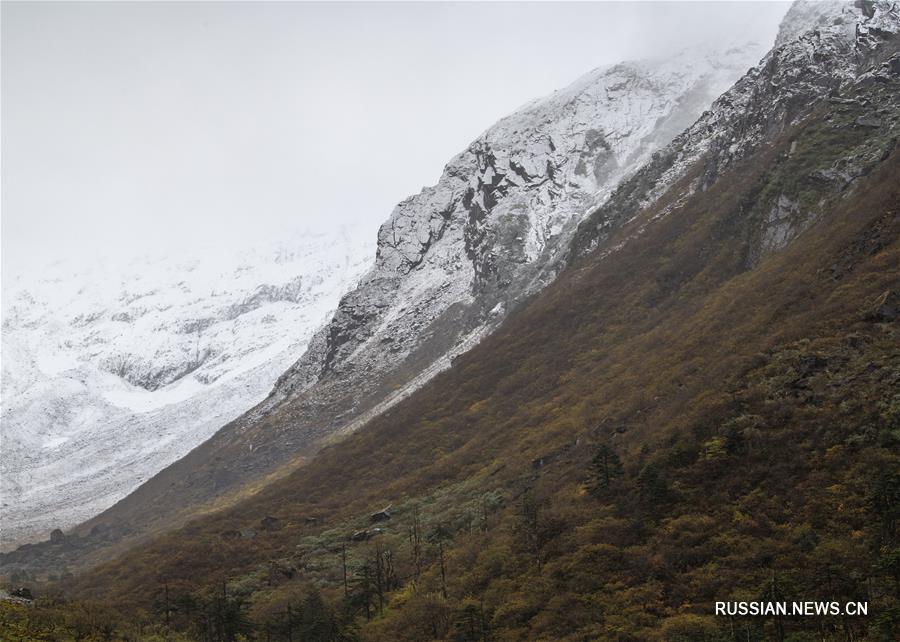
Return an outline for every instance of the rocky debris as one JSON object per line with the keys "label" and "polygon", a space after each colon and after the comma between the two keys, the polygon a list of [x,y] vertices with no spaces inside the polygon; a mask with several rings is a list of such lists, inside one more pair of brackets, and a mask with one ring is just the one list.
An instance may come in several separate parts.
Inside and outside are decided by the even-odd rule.
{"label": "rocky debris", "polygon": [[862,168],[852,163],[845,162],[836,164],[831,167],[815,170],[809,175],[813,178],[832,185],[840,190],[844,189],[848,186],[857,178],[862,175]]}
{"label": "rocky debris", "polygon": [[366,541],[384,532],[382,528],[373,528],[371,529],[362,529],[354,532],[347,538],[351,541],[357,542]]}
{"label": "rocky debris", "polygon": [[239,531],[241,539],[255,539],[257,532],[255,529],[249,528],[244,528]]}
{"label": "rocky debris", "polygon": [[857,11],[848,0],[801,0],[792,3],[780,25],[775,44],[776,47],[781,47],[795,40],[805,33],[825,29],[842,28],[847,35],[851,35],[855,29]]}
{"label": "rocky debris", "polygon": [[881,69],[882,74],[889,77],[895,77],[900,76],[900,53],[899,53],[892,56],[882,64]]}
{"label": "rocky debris", "polygon": [[866,320],[872,322],[897,322],[900,318],[900,293],[894,290],[890,290],[885,292],[880,296],[876,300],[865,315]]}
{"label": "rocky debris", "polygon": [[370,515],[370,522],[375,523],[383,522],[392,519],[392,506],[387,506],[387,507]]}

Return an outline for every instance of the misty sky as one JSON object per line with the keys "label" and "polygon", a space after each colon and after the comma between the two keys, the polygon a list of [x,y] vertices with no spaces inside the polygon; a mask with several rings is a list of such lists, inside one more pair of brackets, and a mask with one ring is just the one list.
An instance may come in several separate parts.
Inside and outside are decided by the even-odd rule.
{"label": "misty sky", "polygon": [[444,164],[491,124],[530,99],[560,88],[594,67],[629,59],[661,56],[702,41],[743,42],[751,39],[770,45],[787,3],[702,3],[502,4],[132,3],[2,3],[2,268],[18,272],[26,263],[99,253],[153,253],[172,245],[215,244],[236,245],[276,236],[287,228],[323,229],[342,223],[376,229],[398,201],[437,181]]}

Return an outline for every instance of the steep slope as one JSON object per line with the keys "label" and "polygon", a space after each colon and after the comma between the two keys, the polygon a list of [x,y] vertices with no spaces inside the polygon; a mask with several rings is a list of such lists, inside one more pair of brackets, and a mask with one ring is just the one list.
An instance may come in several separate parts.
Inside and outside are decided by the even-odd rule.
{"label": "steep slope", "polygon": [[438,184],[400,203],[379,232],[376,264],[356,289],[344,296],[332,321],[314,337],[305,355],[282,376],[269,398],[81,531],[101,525],[129,524],[139,529],[176,523],[210,502],[219,502],[282,465],[315,451],[326,439],[349,432],[412,392],[498,325],[512,307],[553,279],[572,234],[587,211],[606,198],[612,189],[694,119],[722,91],[759,58],[760,50],[752,44],[725,52],[690,51],[667,60],[627,63],[591,72],[566,89],[529,104],[491,128],[448,164]]}
{"label": "steep slope", "polygon": [[[710,174],[718,150],[709,147],[659,195],[639,173],[611,198],[646,202],[624,220],[599,231],[596,216],[582,227],[579,256],[555,283],[509,317],[502,327],[422,389],[295,472],[233,508],[200,519],[78,579],[69,590],[111,600],[131,614],[165,594],[193,593],[199,619],[180,611],[176,626],[199,637],[222,589],[228,606],[247,610],[279,640],[288,606],[318,591],[353,614],[366,639],[409,640],[546,639],[710,640],[727,639],[894,639],[898,630],[895,549],[900,542],[896,506],[900,412],[898,403],[900,284],[900,48],[896,34],[900,14],[894,14],[892,31],[862,32],[854,69],[830,61],[840,77],[828,92],[807,100],[803,114],[775,124],[763,140],[748,126],[748,143]],[[873,617],[711,618],[713,599],[868,599]],[[750,76],[753,85],[769,87],[769,105],[780,114],[782,80],[802,70],[769,61]],[[772,212],[802,228],[772,245]],[[622,459],[602,484],[602,446]],[[839,182],[828,173],[852,165],[855,169]],[[751,118],[751,114],[730,110],[727,119]],[[817,66],[823,58],[810,55],[803,64]]]}
{"label": "steep slope", "polygon": [[315,330],[328,320],[338,301],[370,265],[372,246],[368,240],[343,232],[333,236],[301,235],[236,255],[202,253],[141,259],[125,263],[109,260],[83,265],[64,262],[17,277],[4,276],[3,347],[3,401],[2,516],[4,548],[48,534],[54,528],[69,528],[109,507],[151,476],[204,441],[219,427],[264,398],[277,378],[303,350]]}

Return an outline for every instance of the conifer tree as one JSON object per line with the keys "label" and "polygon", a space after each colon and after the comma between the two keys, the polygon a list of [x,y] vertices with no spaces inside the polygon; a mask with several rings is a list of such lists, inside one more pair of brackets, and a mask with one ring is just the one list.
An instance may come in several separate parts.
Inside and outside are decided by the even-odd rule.
{"label": "conifer tree", "polygon": [[587,483],[588,491],[596,497],[604,495],[609,489],[615,479],[621,477],[623,473],[622,463],[617,454],[607,444],[602,444],[597,449],[591,461],[589,476]]}

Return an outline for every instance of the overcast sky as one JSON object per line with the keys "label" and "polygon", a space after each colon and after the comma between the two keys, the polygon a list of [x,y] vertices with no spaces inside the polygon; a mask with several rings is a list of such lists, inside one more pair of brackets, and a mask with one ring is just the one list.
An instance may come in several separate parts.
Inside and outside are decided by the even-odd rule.
{"label": "overcast sky", "polygon": [[297,227],[321,229],[340,224],[377,228],[399,200],[438,180],[444,164],[496,120],[531,99],[564,86],[592,68],[626,59],[657,57],[704,40],[771,43],[788,4],[775,2],[450,4],[184,3],[2,3],[2,268],[17,271],[27,262],[100,253],[143,253],[196,243],[246,244]]}

